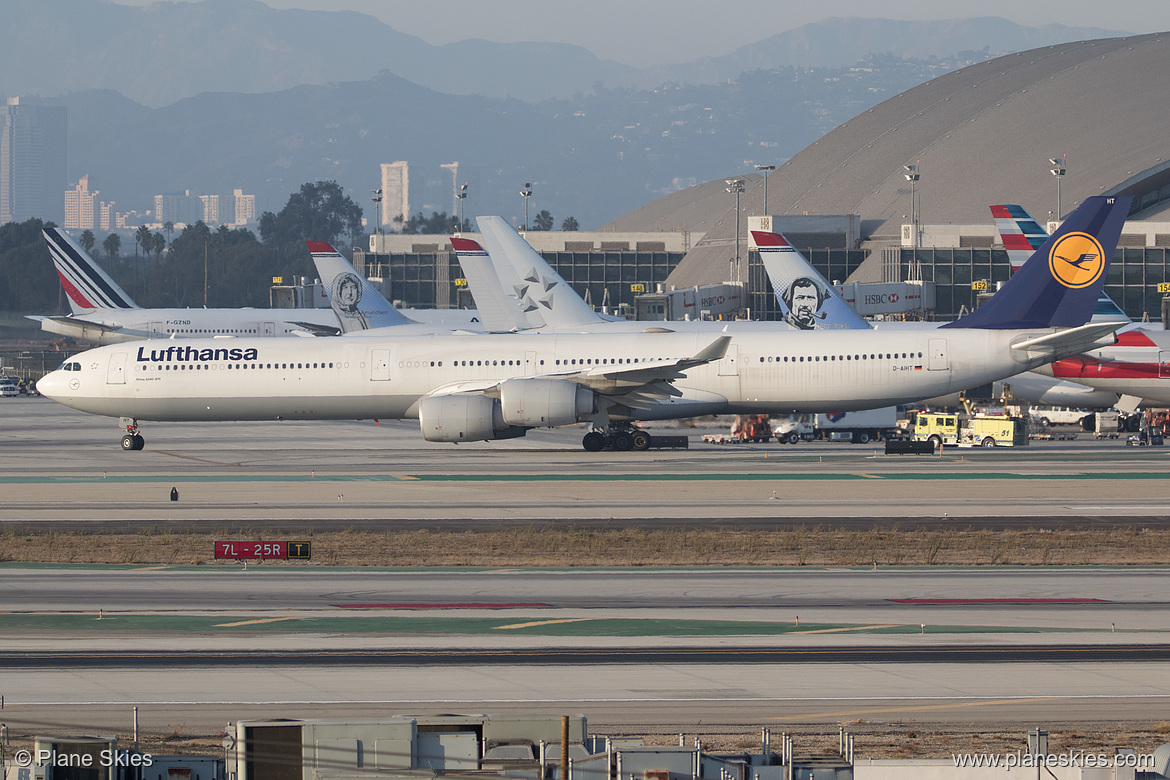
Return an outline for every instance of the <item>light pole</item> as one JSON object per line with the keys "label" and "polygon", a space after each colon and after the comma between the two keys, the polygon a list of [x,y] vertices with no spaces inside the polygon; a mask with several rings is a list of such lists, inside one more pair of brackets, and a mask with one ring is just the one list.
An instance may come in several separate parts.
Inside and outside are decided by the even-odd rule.
{"label": "light pole", "polygon": [[726,191],[735,195],[736,202],[735,211],[735,216],[736,236],[735,240],[734,281],[737,282],[741,281],[740,258],[739,254],[740,244],[740,199],[745,190],[743,179],[729,179],[724,181],[727,184]]}
{"label": "light pole", "polygon": [[[382,188],[379,188],[372,191],[373,195],[372,200],[375,205],[375,209],[377,224],[377,229],[380,234],[382,226],[381,204],[383,197],[383,192]],[[381,248],[377,247],[375,251]]]}
{"label": "light pole", "polygon": [[776,166],[774,165],[754,165],[755,169],[764,173],[764,196],[763,211],[765,216],[769,216],[768,208],[767,204],[768,200],[768,177],[770,173],[775,170]]}
{"label": "light pole", "polygon": [[912,245],[913,250],[917,250],[919,238],[918,223],[918,207],[916,195],[916,185],[920,177],[919,168],[917,161],[916,163],[903,166],[905,171],[904,176],[907,181],[911,182],[912,187],[911,198],[911,218],[913,234]]}
{"label": "light pole", "polygon": [[526,182],[523,189],[520,194],[524,200],[525,215],[524,224],[524,231],[528,231],[529,206],[529,202],[532,192],[532,186],[531,182]]}
{"label": "light pole", "polygon": [[461,233],[464,225],[464,201],[467,196],[468,184],[465,182],[461,187],[456,197],[457,197],[459,204],[459,222],[457,232]]}
{"label": "light pole", "polygon": [[1056,177],[1057,185],[1057,205],[1056,218],[1059,222],[1062,218],[1061,189],[1062,180],[1066,172],[1066,161],[1067,155],[1063,155],[1059,158],[1049,158],[1050,164],[1054,166],[1049,172]]}

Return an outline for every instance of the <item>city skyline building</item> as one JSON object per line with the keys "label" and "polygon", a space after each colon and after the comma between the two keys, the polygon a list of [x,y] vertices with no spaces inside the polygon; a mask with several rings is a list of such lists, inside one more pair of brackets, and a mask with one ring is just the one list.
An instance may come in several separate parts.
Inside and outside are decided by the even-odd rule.
{"label": "city skyline building", "polygon": [[233,226],[237,227],[241,227],[256,220],[256,214],[255,195],[245,194],[241,188],[233,189],[234,209]]}
{"label": "city skyline building", "polygon": [[63,227],[67,230],[92,230],[95,225],[95,218],[98,190],[92,192],[88,191],[88,173],[79,179],[78,183],[64,192],[64,210]]}
{"label": "city skyline building", "polygon": [[64,223],[64,204],[61,194],[67,187],[67,112],[65,107],[44,104],[32,99],[21,97],[8,97],[0,126],[0,224],[25,221],[33,218]]}
{"label": "city skyline building", "polygon": [[393,163],[381,165],[381,179],[382,199],[380,205],[379,224],[375,228],[387,225],[395,226],[394,229],[401,230],[404,224],[410,218],[409,185],[409,164],[405,161],[397,161]]}

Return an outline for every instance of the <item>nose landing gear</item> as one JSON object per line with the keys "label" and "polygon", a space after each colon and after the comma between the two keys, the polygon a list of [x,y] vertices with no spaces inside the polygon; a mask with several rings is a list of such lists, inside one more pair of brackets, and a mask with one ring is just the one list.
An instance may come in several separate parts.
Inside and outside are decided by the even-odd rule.
{"label": "nose landing gear", "polygon": [[119,421],[119,428],[125,432],[121,439],[121,447],[123,451],[138,451],[144,448],[144,439],[139,432],[136,419],[123,417]]}

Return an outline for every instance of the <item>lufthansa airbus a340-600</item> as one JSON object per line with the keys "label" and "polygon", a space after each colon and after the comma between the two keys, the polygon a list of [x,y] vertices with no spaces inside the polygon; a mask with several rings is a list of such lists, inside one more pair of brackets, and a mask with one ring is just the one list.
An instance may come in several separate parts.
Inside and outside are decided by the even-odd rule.
{"label": "lufthansa airbus a340-600", "polygon": [[[1088,324],[1131,202],[1130,197],[1095,197],[1087,199],[992,299],[970,315],[936,329],[878,330],[757,330],[724,334],[652,332],[603,334],[424,335],[358,339],[252,338],[210,339],[111,345],[79,354],[37,383],[42,393],[67,406],[121,419],[123,449],[141,449],[140,421],[216,421],[298,419],[418,418],[426,440],[456,442],[510,438],[534,428],[590,423],[583,445],[595,451],[608,441],[601,431],[634,420],[668,419],[718,413],[776,413],[860,410],[913,401],[981,385],[1112,342],[1118,323]],[[614,448],[640,447],[634,431],[626,431]],[[1095,256],[1076,264],[1062,259]]]}

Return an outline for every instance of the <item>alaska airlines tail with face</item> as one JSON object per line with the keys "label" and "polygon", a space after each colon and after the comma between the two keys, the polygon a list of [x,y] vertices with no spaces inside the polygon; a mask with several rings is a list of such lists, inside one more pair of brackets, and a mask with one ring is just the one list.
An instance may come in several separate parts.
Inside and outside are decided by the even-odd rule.
{"label": "alaska airlines tail with face", "polygon": [[870,324],[857,314],[811,265],[803,255],[782,235],[777,233],[752,230],[751,234],[758,248],[762,262],[784,315],[784,321],[796,328],[804,330],[823,329],[870,329]]}
{"label": "alaska airlines tail with face", "polygon": [[1095,196],[1086,199],[1001,288],[992,298],[969,315],[940,327],[991,329],[1075,328],[1086,324],[1093,316],[1106,274],[1132,201],[1131,196]]}
{"label": "alaska airlines tail with face", "polygon": [[322,284],[330,300],[331,307],[337,316],[343,333],[368,329],[409,324],[414,322],[397,311],[383,295],[367,280],[331,245],[324,242],[306,241]]}
{"label": "alaska airlines tail with face", "polygon": [[62,287],[65,292],[74,315],[89,313],[99,309],[140,309],[125,291],[63,230],[53,227],[42,231]]}

